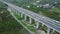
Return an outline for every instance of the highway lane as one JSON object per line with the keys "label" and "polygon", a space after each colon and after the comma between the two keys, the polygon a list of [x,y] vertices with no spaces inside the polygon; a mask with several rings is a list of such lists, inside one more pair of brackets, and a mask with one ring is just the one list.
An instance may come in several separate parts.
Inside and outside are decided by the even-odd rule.
{"label": "highway lane", "polygon": [[[38,16],[32,13],[28,12],[27,10],[26,11],[18,8],[15,8],[18,9],[20,11],[22,10],[22,14],[24,12],[25,14],[28,14],[28,16],[31,15],[33,18],[35,18],[35,19],[39,19],[39,21],[41,21],[41,19],[38,18],[41,18],[41,17],[37,18],[36,17],[38,17]],[[57,27],[57,26],[52,25],[52,24],[49,25],[50,22],[48,23],[48,21],[45,22],[45,19],[44,22],[45,24],[50,26],[54,28],[55,27],[56,30],[58,29],[58,31],[60,31],[60,27]],[[42,22],[43,22],[43,19]],[[47,23],[48,23],[48,24]]]}
{"label": "highway lane", "polygon": [[[34,14],[38,17],[40,18],[41,16],[41,18],[46,20],[55,24],[60,24],[60,22],[52,19],[44,16],[42,15],[37,14],[30,11],[29,12],[29,13],[33,13]],[[27,12],[29,11],[20,7],[17,7],[18,10],[21,9],[21,11],[26,11]],[[15,7],[16,7],[16,6],[15,5]]]}
{"label": "highway lane", "polygon": [[34,19],[39,22],[44,23],[45,26],[46,24],[46,26],[55,30],[59,32],[60,32],[60,27],[54,24],[60,24],[60,22],[52,19],[44,16],[42,15],[37,14],[28,10],[22,8],[14,5],[12,4],[7,3],[7,5],[13,8],[26,15]]}
{"label": "highway lane", "polygon": [[[39,19],[43,19],[44,21],[47,21],[50,22],[50,21],[46,20],[46,19],[48,19],[48,18],[45,18],[46,17],[42,18],[42,16],[38,15],[37,17],[36,13],[33,13],[30,10],[29,12],[27,10],[19,9],[18,7],[17,10],[22,11],[25,13],[30,15],[33,15],[35,17]],[[56,24],[59,24],[59,22],[56,22],[56,21],[55,22],[51,22],[51,23],[56,25]],[[53,21],[51,20],[51,21]],[[39,16],[40,16],[40,17]],[[44,18],[45,18],[45,19]],[[50,19],[49,19],[50,20]]]}
{"label": "highway lane", "polygon": [[[55,24],[60,24],[60,22],[52,19],[44,16],[42,15],[37,14],[30,11],[22,8],[9,3],[3,2],[5,3],[12,7],[17,7],[15,8],[20,9],[26,11],[26,12],[29,11],[29,12],[34,14],[38,16],[36,17],[40,17],[38,18],[42,17],[41,18],[46,20]],[[21,11],[20,10],[20,12],[21,12]]]}

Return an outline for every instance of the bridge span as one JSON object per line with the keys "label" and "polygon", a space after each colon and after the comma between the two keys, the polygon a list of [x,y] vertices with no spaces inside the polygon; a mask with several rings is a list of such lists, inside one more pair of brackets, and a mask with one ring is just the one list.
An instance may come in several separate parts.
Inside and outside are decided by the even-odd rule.
{"label": "bridge span", "polygon": [[[2,2],[8,5],[8,8],[6,8],[10,11],[11,9],[11,12],[10,12],[15,19],[21,24],[23,23],[20,23],[19,18],[16,18],[15,12],[18,16],[19,16],[23,17],[24,15],[24,21],[27,21],[27,15],[29,18],[29,24],[31,25],[32,24],[32,20],[34,20],[36,24],[34,24],[36,25],[32,27],[38,29],[39,29],[40,26],[38,25],[42,24],[43,28],[45,25],[47,28],[46,33],[49,34],[50,34],[51,29],[54,31],[58,31],[56,32],[60,33],[60,24],[59,26],[60,22],[60,21],[55,20],[45,16],[38,14],[28,10],[22,8],[18,6],[14,5],[10,3],[4,2],[4,1]],[[29,32],[32,32],[28,29],[26,28],[29,28],[24,26]]]}

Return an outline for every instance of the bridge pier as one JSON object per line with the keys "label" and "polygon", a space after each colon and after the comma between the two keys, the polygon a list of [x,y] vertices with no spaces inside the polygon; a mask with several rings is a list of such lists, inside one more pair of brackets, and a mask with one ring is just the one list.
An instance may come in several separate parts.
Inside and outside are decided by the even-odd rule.
{"label": "bridge pier", "polygon": [[13,13],[16,13],[15,9],[14,11],[13,9]]}
{"label": "bridge pier", "polygon": [[6,9],[10,12],[12,12],[11,8],[9,7]]}
{"label": "bridge pier", "polygon": [[17,14],[18,14],[18,11],[15,9],[12,10]]}
{"label": "bridge pier", "polygon": [[32,18],[29,18],[30,22],[31,25],[32,22]]}
{"label": "bridge pier", "polygon": [[16,9],[12,8],[10,9],[14,12],[12,13],[16,13]]}
{"label": "bridge pier", "polygon": [[36,23],[36,26],[34,26],[37,30],[39,27],[39,22],[36,21],[35,25]]}
{"label": "bridge pier", "polygon": [[19,17],[19,12],[17,10],[17,14]]}
{"label": "bridge pier", "polygon": [[16,13],[17,15],[18,13],[15,9]]}
{"label": "bridge pier", "polygon": [[47,34],[50,34],[50,28],[47,29]]}
{"label": "bridge pier", "polygon": [[21,17],[22,19],[23,15],[21,12]]}
{"label": "bridge pier", "polygon": [[25,22],[27,20],[27,16],[25,14],[24,18]]}
{"label": "bridge pier", "polygon": [[19,16],[21,16],[21,13],[19,13]]}
{"label": "bridge pier", "polygon": [[37,21],[36,26],[37,30],[39,27],[39,23]]}
{"label": "bridge pier", "polygon": [[45,24],[42,24],[42,28],[44,25]]}
{"label": "bridge pier", "polygon": [[55,31],[54,30],[50,33],[53,34]]}
{"label": "bridge pier", "polygon": [[22,14],[18,12],[18,16],[20,16]]}

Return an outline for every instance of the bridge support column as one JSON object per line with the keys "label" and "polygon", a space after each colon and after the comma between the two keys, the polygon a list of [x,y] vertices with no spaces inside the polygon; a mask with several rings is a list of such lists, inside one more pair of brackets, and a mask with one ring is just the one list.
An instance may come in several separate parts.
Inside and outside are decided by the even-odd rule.
{"label": "bridge support column", "polygon": [[48,34],[50,34],[50,28],[48,28],[47,33]]}
{"label": "bridge support column", "polygon": [[11,7],[10,9],[8,6],[7,10],[12,13]]}
{"label": "bridge support column", "polygon": [[25,22],[27,20],[27,16],[25,14],[24,18]]}
{"label": "bridge support column", "polygon": [[23,15],[21,12],[21,17],[22,19]]}
{"label": "bridge support column", "polygon": [[10,9],[14,12],[12,13],[17,13],[14,11],[17,11],[13,8]]}
{"label": "bridge support column", "polygon": [[54,30],[50,33],[53,34],[55,31]]}
{"label": "bridge support column", "polygon": [[32,18],[29,18],[30,22],[31,25],[32,22]]}
{"label": "bridge support column", "polygon": [[13,10],[13,13],[15,13],[15,10]]}
{"label": "bridge support column", "polygon": [[42,28],[44,25],[45,24],[42,24]]}
{"label": "bridge support column", "polygon": [[19,14],[17,10],[17,16]]}
{"label": "bridge support column", "polygon": [[36,26],[34,26],[37,30],[39,27],[39,22],[36,21]]}
{"label": "bridge support column", "polygon": [[17,15],[19,13],[15,10],[13,10],[16,12]]}
{"label": "bridge support column", "polygon": [[21,13],[19,13],[19,16],[21,16]]}
{"label": "bridge support column", "polygon": [[17,11],[18,15],[19,17],[20,15],[19,11],[18,13]]}

